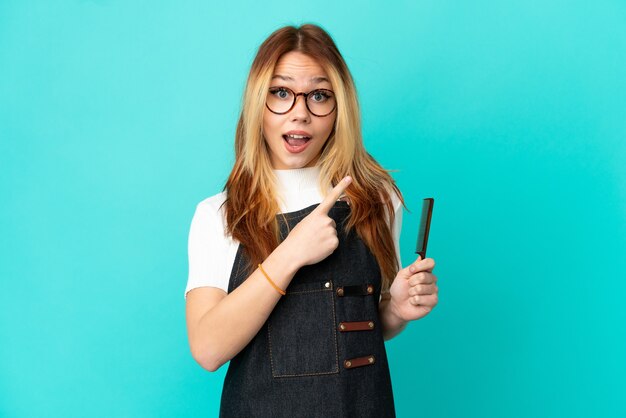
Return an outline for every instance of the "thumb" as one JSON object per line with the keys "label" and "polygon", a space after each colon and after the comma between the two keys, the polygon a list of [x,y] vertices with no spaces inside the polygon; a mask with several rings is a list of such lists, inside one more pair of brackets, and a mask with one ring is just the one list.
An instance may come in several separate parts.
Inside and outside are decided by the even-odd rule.
{"label": "thumb", "polygon": [[411,274],[417,272],[417,266],[416,266],[421,260],[421,254],[420,254],[414,263],[413,263],[408,267],[409,271]]}
{"label": "thumb", "polygon": [[325,198],[318,206],[315,210],[317,212],[327,214],[332,207],[343,192],[349,185],[352,181],[352,178],[350,176],[346,176],[339,182]]}

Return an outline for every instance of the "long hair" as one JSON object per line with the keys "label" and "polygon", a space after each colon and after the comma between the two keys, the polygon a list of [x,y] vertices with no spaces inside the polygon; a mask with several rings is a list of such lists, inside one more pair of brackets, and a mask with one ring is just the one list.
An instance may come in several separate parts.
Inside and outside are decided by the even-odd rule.
{"label": "long hair", "polygon": [[350,202],[351,212],[345,226],[348,233],[353,227],[375,257],[381,270],[383,291],[387,291],[400,266],[389,225],[393,225],[394,209],[390,194],[395,192],[404,206],[404,200],[393,179],[364,148],[361,134],[360,113],[355,85],[347,66],[331,37],[320,27],[308,23],[299,27],[287,26],[274,31],[261,45],[252,64],[245,89],[235,140],[235,163],[224,188],[227,197],[224,203],[227,223],[227,233],[240,242],[254,266],[263,261],[280,243],[279,226],[276,218],[279,208],[275,191],[276,178],[273,172],[269,152],[262,133],[263,117],[267,93],[276,63],[287,52],[298,51],[315,59],[326,71],[336,96],[336,120],[331,134],[323,148],[318,162],[321,170],[318,186],[324,195],[347,174],[354,179],[345,192]]}

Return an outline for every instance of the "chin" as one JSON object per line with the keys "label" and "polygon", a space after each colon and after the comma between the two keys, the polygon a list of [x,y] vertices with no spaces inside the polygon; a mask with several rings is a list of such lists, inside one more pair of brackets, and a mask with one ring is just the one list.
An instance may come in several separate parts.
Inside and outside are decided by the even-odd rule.
{"label": "chin", "polygon": [[276,169],[295,169],[304,168],[308,166],[313,166],[312,159],[306,160],[298,158],[299,159],[289,159],[277,161],[277,164],[273,164]]}
{"label": "chin", "polygon": [[285,163],[282,165],[287,168],[284,169],[297,169],[306,167],[309,164],[305,161],[303,162],[293,161],[292,162],[286,163]]}

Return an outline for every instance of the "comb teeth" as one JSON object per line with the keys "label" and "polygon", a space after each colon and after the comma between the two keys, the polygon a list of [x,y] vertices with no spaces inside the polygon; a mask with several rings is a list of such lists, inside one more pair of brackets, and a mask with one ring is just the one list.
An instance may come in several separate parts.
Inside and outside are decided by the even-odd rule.
{"label": "comb teeth", "polygon": [[430,225],[434,203],[434,198],[424,198],[423,203],[422,210],[419,228],[416,249],[415,253],[421,255],[421,258],[424,259],[426,255],[426,249],[428,240]]}

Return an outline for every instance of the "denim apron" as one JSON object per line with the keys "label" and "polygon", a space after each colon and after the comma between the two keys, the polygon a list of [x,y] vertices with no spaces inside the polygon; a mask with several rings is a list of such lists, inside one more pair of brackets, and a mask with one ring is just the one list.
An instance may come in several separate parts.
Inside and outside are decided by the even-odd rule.
{"label": "denim apron", "polygon": [[[231,360],[226,374],[221,398],[220,417],[395,417],[392,387],[378,309],[381,281],[380,270],[375,258],[353,229],[348,235],[342,230],[350,210],[349,203],[338,200],[327,214],[336,221],[339,246],[330,256],[318,263],[300,268],[263,326],[249,344]],[[233,266],[228,287],[229,294],[247,278],[246,268],[249,262],[240,244]],[[287,225],[281,215],[277,215],[283,240],[289,231],[315,208],[317,204],[285,215]],[[268,284],[267,291],[275,291]]]}

